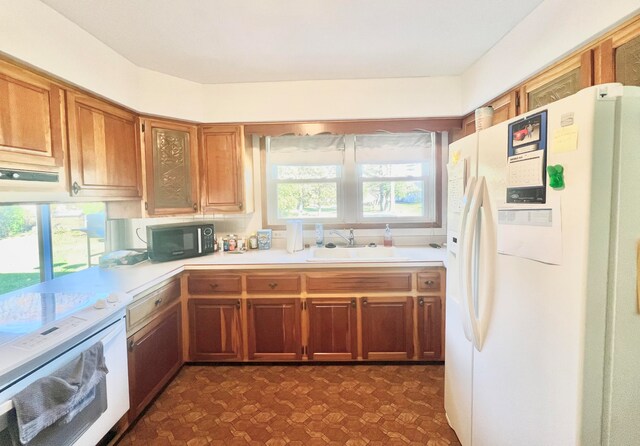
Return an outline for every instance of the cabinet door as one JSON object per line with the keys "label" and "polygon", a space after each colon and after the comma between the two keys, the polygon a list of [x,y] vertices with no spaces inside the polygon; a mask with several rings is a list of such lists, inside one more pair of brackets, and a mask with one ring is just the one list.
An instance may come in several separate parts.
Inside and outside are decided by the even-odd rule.
{"label": "cabinet door", "polygon": [[325,360],[357,360],[357,316],[356,299],[342,298],[330,299],[311,299],[307,300],[309,315],[308,359]]}
{"label": "cabinet door", "polygon": [[363,358],[377,360],[392,360],[411,359],[413,355],[413,343],[412,338],[413,332],[412,309],[413,301],[411,297],[387,298],[369,298],[365,297],[361,299],[362,311],[362,332]]}
{"label": "cabinet door", "polygon": [[95,99],[73,92],[68,92],[69,144],[72,194],[79,196],[96,197],[128,197],[137,198],[141,197],[141,167],[138,149],[137,119],[134,114]]}
{"label": "cabinet door", "polygon": [[[64,187],[64,155],[66,138],[64,116],[64,90],[47,79],[0,60],[0,166],[5,167],[55,173],[60,175],[59,184]],[[46,187],[50,188],[52,184],[48,183]]]}
{"label": "cabinet door", "polygon": [[248,314],[249,352],[249,359],[274,360],[297,360],[302,358],[301,345],[301,323],[300,319],[301,307],[299,298],[274,299],[268,298],[260,299],[254,298],[247,301]]}
{"label": "cabinet door", "polygon": [[197,171],[197,130],[195,126],[184,125],[166,121],[159,121],[145,118],[142,122],[144,131],[146,171],[147,211],[149,215],[184,214],[194,213],[198,210],[197,201],[198,176]]}
{"label": "cabinet door", "polygon": [[240,212],[245,211],[244,194],[244,165],[243,161],[244,143],[243,126],[230,126],[207,126],[202,129],[201,181],[202,199],[202,207],[204,211],[227,212]]}
{"label": "cabinet door", "polygon": [[190,299],[188,304],[189,314],[189,337],[190,359],[195,361],[242,360],[242,335],[240,317],[241,301],[237,299]]}
{"label": "cabinet door", "polygon": [[418,297],[418,326],[420,345],[420,349],[418,355],[420,359],[431,360],[443,360],[442,353],[442,309],[440,296],[431,296],[427,297]]}
{"label": "cabinet door", "polygon": [[131,422],[160,391],[165,384],[169,381],[182,365],[181,311],[180,303],[177,302],[145,327],[128,338],[129,347],[128,362],[129,369],[130,403],[129,418]]}

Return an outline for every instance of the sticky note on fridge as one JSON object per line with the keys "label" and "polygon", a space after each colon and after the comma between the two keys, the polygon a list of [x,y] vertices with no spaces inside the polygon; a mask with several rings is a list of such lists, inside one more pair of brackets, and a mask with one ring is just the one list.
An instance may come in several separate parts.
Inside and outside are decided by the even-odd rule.
{"label": "sticky note on fridge", "polygon": [[578,129],[576,125],[570,125],[565,127],[559,128],[554,131],[550,149],[552,153],[561,153],[577,150],[578,134]]}

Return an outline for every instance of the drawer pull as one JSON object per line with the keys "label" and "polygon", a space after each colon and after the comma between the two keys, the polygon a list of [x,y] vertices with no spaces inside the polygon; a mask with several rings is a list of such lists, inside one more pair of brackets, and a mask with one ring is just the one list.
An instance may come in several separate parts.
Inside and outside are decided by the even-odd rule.
{"label": "drawer pull", "polygon": [[351,301],[351,306],[354,308],[356,308],[356,301],[357,300],[353,299]]}
{"label": "drawer pull", "polygon": [[278,284],[276,282],[272,282],[267,285],[272,289],[272,290],[276,288]]}
{"label": "drawer pull", "polygon": [[215,289],[220,285],[217,283],[209,283],[210,288]]}
{"label": "drawer pull", "polygon": [[155,306],[159,306],[162,302],[162,298],[160,298],[155,301]]}
{"label": "drawer pull", "polygon": [[418,302],[420,306],[424,306],[424,300],[421,296],[421,298],[419,298]]}
{"label": "drawer pull", "polygon": [[425,285],[430,286],[434,285],[435,283],[435,281],[433,280],[426,280],[424,283]]}
{"label": "drawer pull", "polygon": [[236,304],[236,308],[239,309],[241,308],[241,301],[239,300],[237,300]]}

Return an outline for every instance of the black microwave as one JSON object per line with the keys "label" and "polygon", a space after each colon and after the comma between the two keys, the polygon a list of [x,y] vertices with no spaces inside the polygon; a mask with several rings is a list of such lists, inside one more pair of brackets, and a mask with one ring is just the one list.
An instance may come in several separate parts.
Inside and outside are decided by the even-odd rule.
{"label": "black microwave", "polygon": [[214,241],[215,235],[214,228],[214,224],[210,222],[196,222],[192,223],[182,223],[147,226],[147,246],[149,259],[153,261],[165,261],[199,256],[214,252]]}

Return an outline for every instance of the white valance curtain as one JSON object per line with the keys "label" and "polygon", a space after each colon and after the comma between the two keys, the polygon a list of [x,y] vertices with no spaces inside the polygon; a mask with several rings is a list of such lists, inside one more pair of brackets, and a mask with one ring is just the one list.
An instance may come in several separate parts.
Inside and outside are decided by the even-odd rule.
{"label": "white valance curtain", "polygon": [[269,159],[269,163],[280,165],[318,164],[323,165],[332,164],[330,165],[342,164],[344,159],[345,145],[345,139],[343,135],[287,136],[267,137],[266,145]]}
{"label": "white valance curtain", "polygon": [[419,133],[394,134],[382,134],[360,135],[355,135],[355,155],[357,163],[412,163],[430,161],[433,157],[434,144],[433,137],[433,133]]}

